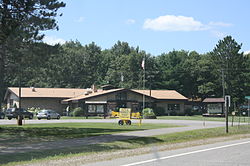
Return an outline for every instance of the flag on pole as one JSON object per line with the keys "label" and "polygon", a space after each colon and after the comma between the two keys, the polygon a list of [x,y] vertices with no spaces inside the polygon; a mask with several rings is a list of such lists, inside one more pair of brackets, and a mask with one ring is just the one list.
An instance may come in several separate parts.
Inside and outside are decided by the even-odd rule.
{"label": "flag on pole", "polygon": [[122,72],[121,74],[121,80],[123,83],[124,80],[124,76]]}
{"label": "flag on pole", "polygon": [[143,58],[141,65],[142,68],[145,69],[145,58]]}

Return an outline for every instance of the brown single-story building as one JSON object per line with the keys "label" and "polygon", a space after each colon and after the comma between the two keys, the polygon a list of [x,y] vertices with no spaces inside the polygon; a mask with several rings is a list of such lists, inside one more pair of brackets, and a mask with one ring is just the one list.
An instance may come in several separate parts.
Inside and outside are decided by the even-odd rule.
{"label": "brown single-story building", "polygon": [[[71,111],[72,110],[77,107],[82,107],[86,111],[88,115],[94,115],[98,114],[109,115],[110,113],[124,107],[131,108],[133,112],[141,111],[143,107],[152,107],[154,108],[159,107],[164,110],[166,115],[170,114],[171,112],[175,112],[178,114],[184,114],[184,106],[188,99],[182,95],[174,90],[139,90],[119,88],[115,88],[111,86],[103,86],[102,89],[97,89],[93,85],[92,88],[84,89],[53,88],[21,88],[21,107],[27,109],[32,107],[36,108],[45,109],[52,109],[57,111],[58,113],[63,114],[69,105]],[[13,107],[14,105],[19,106],[19,88],[15,87],[11,87],[7,89],[5,96],[5,100],[7,104],[7,108]]]}
{"label": "brown single-story building", "polygon": [[216,115],[217,114],[223,116],[224,114],[224,105],[225,101],[224,98],[207,98],[203,100],[203,103],[206,105],[207,115],[214,115],[212,114]]}
{"label": "brown single-story building", "polygon": [[63,100],[62,104],[68,104],[72,108],[81,107],[85,110],[88,115],[92,115],[100,114],[109,115],[113,111],[118,111],[119,108],[131,108],[133,112],[141,111],[143,107],[143,102],[145,107],[160,107],[165,110],[165,114],[169,114],[171,112],[175,112],[178,114],[184,113],[184,106],[187,98],[182,95],[174,90],[139,90],[119,88],[120,89],[114,89],[100,90],[96,92],[90,91],[87,93],[74,98]]}
{"label": "brown single-story building", "polygon": [[[60,88],[36,88],[32,87],[28,88],[23,88],[22,86],[21,91],[21,107],[26,109],[34,107],[34,108],[47,109],[51,109],[55,110],[59,113],[63,113],[63,110],[64,112],[66,106],[61,104],[62,100],[78,96],[85,93],[87,89],[80,89]],[[5,101],[7,104],[7,108],[14,107],[15,104],[18,108],[19,106],[19,88],[17,87],[9,87],[6,92],[5,95]]]}

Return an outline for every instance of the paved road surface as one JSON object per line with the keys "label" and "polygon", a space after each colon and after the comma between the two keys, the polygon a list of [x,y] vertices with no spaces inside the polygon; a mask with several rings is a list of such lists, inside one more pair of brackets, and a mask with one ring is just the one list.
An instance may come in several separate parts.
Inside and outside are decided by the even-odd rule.
{"label": "paved road surface", "polygon": [[143,155],[118,159],[114,160],[95,163],[84,165],[87,166],[250,166],[250,156],[249,158],[250,151],[250,138],[247,139],[244,139],[224,142],[187,148],[174,150],[170,151],[157,152],[157,149],[152,148],[152,153],[150,154]]}

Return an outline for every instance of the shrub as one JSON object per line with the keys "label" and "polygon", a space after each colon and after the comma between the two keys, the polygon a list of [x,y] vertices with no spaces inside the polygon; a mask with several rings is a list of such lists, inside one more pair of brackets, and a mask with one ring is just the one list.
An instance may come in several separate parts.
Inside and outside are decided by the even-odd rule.
{"label": "shrub", "polygon": [[75,117],[80,116],[84,116],[84,110],[80,107],[75,108],[71,113],[70,111],[70,116],[74,116]]}
{"label": "shrub", "polygon": [[157,107],[153,110],[156,116],[161,116],[165,115],[165,111],[163,107]]}
{"label": "shrub", "polygon": [[33,113],[35,115],[39,114],[37,113],[41,111],[42,110],[38,107],[39,108],[32,107],[27,109],[29,110],[28,111]]}
{"label": "shrub", "polygon": [[144,110],[143,108],[142,114],[144,119],[156,119],[156,117],[154,111],[150,108],[145,108]]}

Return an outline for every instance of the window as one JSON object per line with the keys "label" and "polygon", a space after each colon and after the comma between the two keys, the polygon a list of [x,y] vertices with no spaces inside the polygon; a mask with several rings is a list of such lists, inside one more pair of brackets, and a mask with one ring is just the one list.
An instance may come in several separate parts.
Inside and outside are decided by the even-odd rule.
{"label": "window", "polygon": [[91,113],[95,113],[96,112],[96,108],[95,105],[88,105],[88,112]]}
{"label": "window", "polygon": [[209,104],[207,105],[207,109],[208,113],[222,113],[222,104],[218,103],[219,104]]}
{"label": "window", "polygon": [[168,110],[171,111],[180,111],[180,104],[168,104]]}
{"label": "window", "polygon": [[104,113],[104,105],[88,105],[88,112],[91,113]]}
{"label": "window", "polygon": [[96,112],[99,113],[104,113],[104,106],[102,105],[96,105]]}

